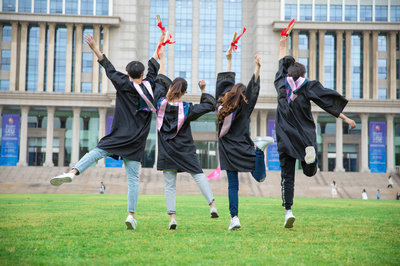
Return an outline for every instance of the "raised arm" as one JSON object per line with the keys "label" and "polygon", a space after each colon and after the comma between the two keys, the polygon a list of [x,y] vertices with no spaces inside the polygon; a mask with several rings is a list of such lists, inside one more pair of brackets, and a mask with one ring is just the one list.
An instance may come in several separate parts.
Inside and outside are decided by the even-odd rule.
{"label": "raised arm", "polygon": [[261,63],[261,59],[259,55],[256,55],[254,59],[255,59],[256,67],[254,73],[254,82],[257,82],[260,74]]}
{"label": "raised arm", "polygon": [[200,80],[198,84],[200,88],[202,93],[200,101],[200,103],[198,104],[193,105],[190,110],[187,118],[190,122],[197,119],[204,114],[215,110],[216,102],[215,98],[211,95],[207,93],[206,92],[205,87],[206,89],[206,83],[204,80]]}
{"label": "raised arm", "polygon": [[350,128],[353,129],[357,126],[356,125],[355,121],[349,118],[345,115],[342,113],[340,113],[339,118],[340,118],[345,122],[350,125]]}
{"label": "raised arm", "polygon": [[227,63],[227,68],[226,72],[231,72],[232,70],[232,50],[233,49],[229,48],[226,53]]}
{"label": "raised arm", "polygon": [[286,52],[286,43],[288,38],[284,36],[282,36],[280,40],[279,46],[280,50],[279,55],[279,59],[281,59],[287,55]]}
{"label": "raised arm", "polygon": [[86,34],[84,37],[86,42],[93,52],[97,57],[100,62],[103,58],[103,55],[99,49],[94,39],[90,34]]}

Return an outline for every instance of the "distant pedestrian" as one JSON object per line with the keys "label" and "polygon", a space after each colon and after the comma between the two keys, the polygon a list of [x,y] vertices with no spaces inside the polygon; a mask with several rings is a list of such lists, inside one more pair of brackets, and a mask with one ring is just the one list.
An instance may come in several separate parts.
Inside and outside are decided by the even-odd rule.
{"label": "distant pedestrian", "polygon": [[396,195],[396,200],[400,200],[400,192],[397,192]]}
{"label": "distant pedestrian", "polygon": [[393,188],[393,181],[391,175],[389,175],[388,179],[388,183],[387,188]]}
{"label": "distant pedestrian", "polygon": [[381,196],[380,190],[378,188],[377,190],[377,200],[380,200]]}
{"label": "distant pedestrian", "polygon": [[100,194],[104,194],[105,192],[106,187],[105,186],[103,182],[101,182],[100,193]]}
{"label": "distant pedestrian", "polygon": [[336,183],[333,179],[332,185],[331,183],[332,191],[331,189],[332,198],[337,198],[337,188]]}
{"label": "distant pedestrian", "polygon": [[365,189],[363,189],[362,194],[362,199],[364,200],[368,200],[368,197]]}

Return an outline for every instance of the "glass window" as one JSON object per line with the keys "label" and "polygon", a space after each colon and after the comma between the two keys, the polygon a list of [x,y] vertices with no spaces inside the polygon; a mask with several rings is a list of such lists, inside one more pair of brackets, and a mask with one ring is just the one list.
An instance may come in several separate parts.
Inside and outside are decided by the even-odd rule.
{"label": "glass window", "polygon": [[312,19],[312,5],[300,5],[300,20],[305,21],[311,21]]}
{"label": "glass window", "polygon": [[399,70],[400,66],[400,59],[397,59],[396,62],[396,79],[400,79],[400,68]]}
{"label": "glass window", "polygon": [[8,50],[4,49],[1,52],[1,70],[10,70],[10,64],[11,54],[11,50],[7,49]]}
{"label": "glass window", "polygon": [[[215,61],[216,55],[216,37],[217,3],[213,0],[200,0],[200,10],[199,23],[200,29],[204,29],[199,32],[199,51],[198,56],[199,60],[198,65],[198,75],[199,79],[204,79],[206,82],[206,91],[211,94],[215,94],[216,72],[216,65]],[[200,89],[197,90],[200,92]]]}
{"label": "glass window", "polygon": [[295,4],[286,4],[285,7],[285,20],[289,20],[296,19],[297,17],[297,5]]}
{"label": "glass window", "polygon": [[351,97],[355,99],[358,99],[362,98],[362,59],[361,36],[359,35],[352,35],[351,38],[351,93]]}
{"label": "glass window", "polygon": [[387,39],[386,35],[379,35],[378,38],[378,51],[386,51],[387,47]]}
{"label": "glass window", "polygon": [[2,41],[6,42],[10,42],[12,39],[12,26],[8,24],[4,24],[2,28]]}
{"label": "glass window", "polygon": [[3,2],[2,11],[9,12],[15,12],[16,10],[16,0],[3,0]]}
{"label": "glass window", "polygon": [[9,80],[0,80],[0,91],[9,91]]}
{"label": "glass window", "polygon": [[299,36],[299,50],[308,50],[308,35],[305,33],[300,33]]}
{"label": "glass window", "polygon": [[384,22],[388,21],[388,7],[386,6],[380,5],[376,5],[375,8],[375,21],[380,21]]}
{"label": "glass window", "polygon": [[81,82],[81,92],[84,93],[92,93],[92,83],[90,82]]}
{"label": "glass window", "polygon": [[378,59],[378,78],[381,79],[387,79],[387,60],[385,59]]}
{"label": "glass window", "polygon": [[40,32],[40,28],[36,26],[29,27],[28,36],[27,54],[26,71],[26,91],[37,91],[38,77],[38,66],[39,48]]}
{"label": "glass window", "polygon": [[360,7],[360,21],[363,22],[368,21],[372,21],[372,6],[368,6],[362,5]]}
{"label": "glass window", "polygon": [[315,5],[315,21],[326,21],[327,19],[327,6],[325,5]]}
{"label": "glass window", "polygon": [[50,13],[55,14],[62,14],[62,9],[63,1],[61,0],[50,0]]}
{"label": "glass window", "polygon": [[108,0],[97,0],[96,3],[96,15],[108,15],[108,10],[109,4]]}
{"label": "glass window", "polygon": [[64,92],[65,90],[65,82],[66,66],[65,68],[66,62],[66,53],[67,33],[67,29],[64,27],[57,27],[56,30],[55,46],[54,67],[54,91],[57,92]]}
{"label": "glass window", "polygon": [[65,14],[78,14],[78,0],[69,0],[65,2]]}
{"label": "glass window", "polygon": [[31,13],[31,7],[32,1],[30,0],[19,0],[18,7],[18,12]]}
{"label": "glass window", "polygon": [[330,8],[330,21],[342,21],[342,5],[331,5]]}
{"label": "glass window", "polygon": [[381,100],[387,99],[387,89],[385,88],[379,88],[378,91],[378,99],[383,99]]}
{"label": "glass window", "polygon": [[[223,23],[223,53],[222,57],[223,67],[222,71],[226,71],[227,61],[225,55],[225,51],[227,51],[231,44],[232,38],[234,32],[238,32],[238,34],[241,34],[243,29],[242,26],[242,0],[224,0]],[[242,50],[241,39],[238,44],[238,49],[234,53],[234,59],[232,62],[232,71],[236,72],[236,80],[241,80],[241,58]]]}
{"label": "glass window", "polygon": [[305,57],[301,58],[303,57],[299,57],[298,62],[304,65],[306,70],[305,77],[306,78],[307,78],[309,70],[308,69],[308,58]]}
{"label": "glass window", "polygon": [[357,6],[355,5],[346,5],[345,8],[345,21],[357,21]]}
{"label": "glass window", "polygon": [[324,87],[336,90],[336,56],[335,39],[335,35],[331,34],[326,34],[324,37]]}
{"label": "glass window", "polygon": [[83,52],[82,55],[82,72],[89,73],[93,72],[92,71],[92,66],[93,54],[90,52]]}
{"label": "glass window", "polygon": [[191,91],[191,80],[192,58],[192,10],[193,8],[192,1],[176,0],[175,19],[175,36],[176,40],[180,40],[174,46],[175,53],[174,68],[175,77],[179,76],[183,78],[187,81],[188,85],[187,91],[190,93]]}
{"label": "glass window", "polygon": [[[47,13],[47,0],[35,0],[34,3],[34,13]],[[65,1],[68,2],[70,1]]]}
{"label": "glass window", "polygon": [[391,8],[390,13],[391,14],[390,17],[391,22],[400,22],[400,5],[393,5],[389,8]]}
{"label": "glass window", "polygon": [[81,15],[93,15],[93,0],[81,0]]}
{"label": "glass window", "polygon": [[[168,1],[160,0],[151,0],[150,4],[149,29],[149,45],[148,56],[151,57],[157,47],[160,34],[160,29],[155,25],[157,24],[156,19],[156,14],[160,15],[163,26],[168,30],[169,5]],[[168,46],[166,46],[165,54],[166,59],[168,55]],[[165,68],[167,71],[168,60],[165,60]]]}

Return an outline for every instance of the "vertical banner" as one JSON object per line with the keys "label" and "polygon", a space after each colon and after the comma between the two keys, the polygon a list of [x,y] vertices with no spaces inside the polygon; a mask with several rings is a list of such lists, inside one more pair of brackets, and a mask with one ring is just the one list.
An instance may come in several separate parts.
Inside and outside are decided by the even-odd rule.
{"label": "vertical banner", "polygon": [[369,167],[372,173],[385,173],[386,171],[386,131],[386,122],[382,121],[371,121],[369,124]]}
{"label": "vertical banner", "polygon": [[19,154],[19,148],[20,114],[3,114],[2,121],[2,129],[1,150],[0,165],[5,166],[16,166],[18,162]]}
{"label": "vertical banner", "polygon": [[[110,157],[106,157],[105,162],[106,167],[122,167],[123,161],[124,160],[116,160]],[[111,131],[111,129],[113,121],[114,116],[107,116],[107,121],[106,134],[109,134]]]}
{"label": "vertical banner", "polygon": [[280,167],[279,154],[277,150],[276,134],[275,125],[275,121],[276,120],[272,119],[268,121],[268,136],[270,136],[274,138],[274,143],[268,146],[268,153],[267,162],[268,170],[275,170],[280,171],[281,169]]}

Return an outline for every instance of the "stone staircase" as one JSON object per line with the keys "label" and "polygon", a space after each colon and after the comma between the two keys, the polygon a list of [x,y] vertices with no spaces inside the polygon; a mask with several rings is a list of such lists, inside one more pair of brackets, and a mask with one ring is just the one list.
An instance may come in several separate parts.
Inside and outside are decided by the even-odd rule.
{"label": "stone staircase", "polygon": [[[56,187],[50,185],[49,181],[51,177],[67,171],[69,167],[10,167],[0,166],[0,193],[84,193],[92,194],[99,193],[100,184],[102,180],[106,186],[106,193],[127,194],[127,182],[124,168],[105,168],[91,167],[82,174],[76,177],[72,183]],[[296,175],[295,197],[306,197],[327,198],[331,197],[331,184],[333,179],[337,182],[338,198],[361,198],[361,192],[365,188],[370,199],[376,199],[376,192],[379,187],[381,194],[381,199],[395,199],[396,192],[400,190],[400,178],[394,174],[393,179],[395,184],[393,189],[387,189],[387,174],[377,173],[361,173],[347,172],[343,173],[327,172],[319,172],[313,177],[307,177],[299,170]],[[249,173],[240,173],[239,178],[239,194],[243,196],[281,197],[280,171],[267,171],[267,180],[262,183],[257,183]],[[142,168],[140,174],[140,194],[164,194],[164,183],[162,172],[151,168]],[[177,194],[200,194],[199,189],[191,176],[185,172],[177,175]],[[214,194],[227,196],[227,180],[225,171],[222,171],[221,178],[209,181]],[[213,170],[203,170],[207,176]]]}

